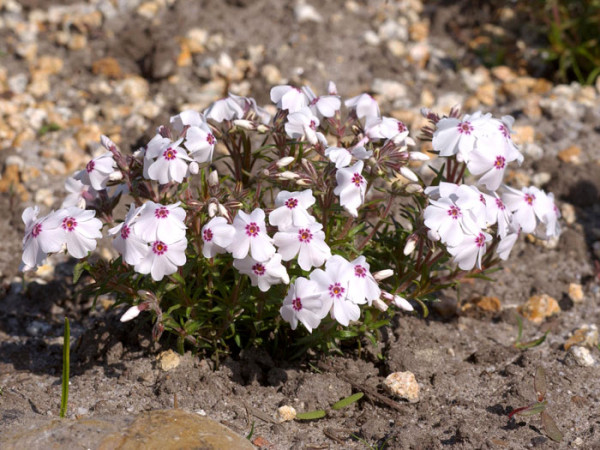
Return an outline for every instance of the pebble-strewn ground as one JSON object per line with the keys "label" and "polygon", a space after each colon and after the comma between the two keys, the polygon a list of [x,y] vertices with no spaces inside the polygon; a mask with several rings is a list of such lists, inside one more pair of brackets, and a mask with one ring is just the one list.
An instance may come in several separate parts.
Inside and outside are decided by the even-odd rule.
{"label": "pebble-strewn ground", "polygon": [[[392,448],[450,448],[600,447],[600,402],[598,333],[593,331],[600,321],[598,271],[600,252],[600,80],[595,86],[561,85],[529,76],[519,61],[532,56],[527,48],[510,59],[518,66],[482,67],[464,44],[465,35],[474,43],[480,37],[467,33],[456,39],[456,29],[444,26],[456,11],[452,7],[412,0],[397,1],[161,0],[90,0],[86,1],[0,0],[0,204],[4,213],[0,218],[0,273],[4,294],[0,299],[0,436],[58,412],[63,315],[72,317],[74,353],[70,416],[88,418],[122,415],[132,417],[144,410],[172,407],[175,394],[180,408],[205,414],[246,436],[255,422],[254,444],[266,448],[359,448],[385,444]],[[269,87],[280,83],[307,84],[322,93],[331,79],[344,99],[367,90],[379,100],[383,112],[408,123],[415,138],[424,122],[419,112],[423,106],[442,113],[460,103],[468,113],[479,109],[516,117],[515,138],[526,158],[525,165],[511,169],[508,181],[516,187],[532,184],[554,192],[563,215],[563,234],[558,242],[540,244],[524,238],[494,284],[470,284],[461,291],[462,304],[456,305],[456,292],[447,292],[431,320],[401,316],[383,343],[384,363],[348,357],[331,359],[336,369],[317,371],[280,362],[252,351],[212,372],[210,364],[187,355],[167,371],[143,328],[117,323],[118,314],[103,311],[109,299],[101,299],[98,310],[76,302],[67,281],[73,264],[57,256],[30,278],[31,283],[25,292],[17,277],[23,227],[19,216],[25,207],[36,203],[45,211],[58,207],[64,195],[63,181],[98,152],[100,134],[105,134],[126,150],[145,144],[159,125],[184,108],[203,109],[229,91],[268,104]],[[347,379],[366,389],[379,390],[386,375],[395,371],[413,371],[422,393],[419,403],[401,403],[398,411],[372,398],[320,421],[276,423],[275,412],[284,404],[302,411],[326,406],[357,390]],[[508,423],[507,412],[533,401],[532,375],[539,364],[545,366],[549,381],[550,411],[566,437],[560,445],[546,439],[538,418]],[[526,322],[524,339],[533,339],[550,330],[546,343],[524,352],[512,348],[517,332],[515,309],[536,293],[556,298],[552,319]],[[518,26],[507,7],[491,29],[519,39]],[[588,338],[567,343],[575,329]],[[65,448],[76,446],[77,434]]]}

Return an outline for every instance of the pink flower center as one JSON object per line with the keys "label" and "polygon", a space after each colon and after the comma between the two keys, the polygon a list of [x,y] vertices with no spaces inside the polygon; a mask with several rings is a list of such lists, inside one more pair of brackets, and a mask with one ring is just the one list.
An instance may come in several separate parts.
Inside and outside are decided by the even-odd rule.
{"label": "pink flower center", "polygon": [[473,127],[470,122],[466,121],[464,122],[459,123],[457,127],[460,134],[463,134],[470,135],[474,128]]}
{"label": "pink flower center", "polygon": [[316,122],[313,120],[311,120],[309,126],[312,130],[316,130]]}
{"label": "pink flower center", "polygon": [[456,220],[462,216],[461,209],[454,205],[451,205],[447,212],[448,214],[451,218]]}
{"label": "pink flower center", "polygon": [[130,227],[129,227],[125,224],[123,224],[120,234],[122,239],[124,239],[124,240],[128,238],[130,234]]}
{"label": "pink flower center", "polygon": [[300,229],[298,232],[298,238],[300,242],[305,243],[310,243],[310,242],[313,237],[313,236],[309,229]]}
{"label": "pink flower center", "polygon": [[483,233],[480,233],[475,239],[475,243],[477,246],[481,248],[482,247],[485,245],[485,237]]}
{"label": "pink flower center", "polygon": [[354,173],[352,178],[351,181],[356,187],[360,187],[363,182],[364,178],[358,173]]}
{"label": "pink flower center", "polygon": [[168,246],[161,241],[155,241],[152,246],[152,250],[155,254],[160,255],[164,254],[168,249]]}
{"label": "pink flower center", "polygon": [[213,146],[215,144],[216,140],[213,134],[209,132],[206,139],[209,145]]}
{"label": "pink flower center", "polygon": [[501,199],[497,198],[496,199],[496,204],[498,208],[498,209],[503,210],[505,209],[505,206]]}
{"label": "pink flower center", "polygon": [[251,237],[257,237],[260,230],[260,227],[254,222],[249,223],[251,224],[246,225],[245,230],[246,230],[246,234]]}
{"label": "pink flower center", "polygon": [[354,272],[356,277],[363,278],[367,277],[366,276],[366,270],[363,266],[359,265],[356,265],[354,268]]}
{"label": "pink flower center", "polygon": [[397,127],[399,132],[402,133],[407,131],[407,127],[406,126],[403,122],[399,121],[398,122]]}
{"label": "pink flower center", "polygon": [[298,200],[295,198],[290,198],[285,201],[285,206],[290,209],[293,209],[298,206]]}
{"label": "pink flower center", "polygon": [[38,224],[35,224],[31,232],[31,235],[35,238],[41,233],[42,229],[42,225],[40,223],[36,223]]}
{"label": "pink flower center", "polygon": [[295,311],[299,311],[302,309],[302,305],[301,298],[297,297],[296,298],[292,300],[292,306]]}
{"label": "pink flower center", "polygon": [[535,195],[531,194],[527,193],[529,194],[525,194],[524,199],[527,204],[531,206],[532,206],[535,200]]}
{"label": "pink flower center", "polygon": [[259,276],[263,276],[265,273],[266,272],[264,264],[258,263],[252,266],[252,268],[253,272],[257,275]]}
{"label": "pink flower center", "polygon": [[159,219],[163,219],[167,218],[169,214],[169,210],[164,206],[160,206],[162,207],[157,208],[154,213],[156,218]]}
{"label": "pink flower center", "polygon": [[211,229],[208,228],[203,231],[203,239],[205,242],[209,242],[212,241],[213,237],[213,233]]}
{"label": "pink flower center", "polygon": [[504,168],[505,166],[505,158],[502,156],[497,156],[494,162],[494,167],[498,170],[500,170]]}
{"label": "pink flower center", "polygon": [[168,149],[164,151],[163,156],[165,159],[170,161],[175,159],[177,154],[177,151],[174,149],[170,147]]}
{"label": "pink flower center", "polygon": [[92,160],[87,163],[86,168],[87,173],[89,173],[93,171],[95,167],[95,162]]}
{"label": "pink flower center", "polygon": [[342,297],[345,291],[345,288],[341,286],[342,285],[338,282],[335,283],[329,286],[329,291],[330,297],[338,299]]}
{"label": "pink flower center", "polygon": [[62,224],[62,228],[69,232],[71,232],[76,228],[77,224],[77,222],[75,218],[71,217],[66,217],[65,219],[64,217]]}

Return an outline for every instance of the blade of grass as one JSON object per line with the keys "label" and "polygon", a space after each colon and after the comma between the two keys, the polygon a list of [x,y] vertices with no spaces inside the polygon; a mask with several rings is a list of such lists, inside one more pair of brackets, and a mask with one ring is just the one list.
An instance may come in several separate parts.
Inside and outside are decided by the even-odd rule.
{"label": "blade of grass", "polygon": [[69,380],[70,358],[70,330],[69,321],[67,317],[65,317],[64,339],[63,346],[63,360],[62,383],[61,402],[60,413],[60,417],[63,418],[66,416],[68,400],[69,388]]}

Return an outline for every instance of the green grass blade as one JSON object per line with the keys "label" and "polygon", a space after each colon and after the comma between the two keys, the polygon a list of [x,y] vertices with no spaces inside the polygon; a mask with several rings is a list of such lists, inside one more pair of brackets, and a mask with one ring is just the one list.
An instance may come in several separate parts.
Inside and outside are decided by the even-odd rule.
{"label": "green grass blade", "polygon": [[67,317],[65,317],[64,339],[63,346],[63,360],[62,383],[61,402],[60,413],[60,417],[63,418],[66,416],[68,400],[69,388],[69,380],[70,358],[70,330],[69,321]]}
{"label": "green grass blade", "polygon": [[360,392],[355,394],[354,394],[341,400],[332,405],[332,409],[337,410],[341,409],[357,401],[364,396],[364,393]]}
{"label": "green grass blade", "polygon": [[296,415],[296,419],[299,420],[314,420],[322,418],[326,416],[326,411],[324,410],[315,410],[317,411],[312,411],[303,413],[299,413]]}

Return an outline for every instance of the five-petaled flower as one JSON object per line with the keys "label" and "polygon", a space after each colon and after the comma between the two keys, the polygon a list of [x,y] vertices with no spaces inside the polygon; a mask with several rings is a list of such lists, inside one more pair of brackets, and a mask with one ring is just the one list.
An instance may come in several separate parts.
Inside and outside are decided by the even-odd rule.
{"label": "five-petaled flower", "polygon": [[291,328],[295,330],[299,320],[304,325],[309,332],[318,327],[322,319],[326,316],[329,311],[323,304],[318,284],[313,281],[300,276],[291,285],[280,309],[280,313],[283,319],[290,324]]}
{"label": "five-petaled flower", "polygon": [[236,215],[233,222],[235,233],[232,241],[228,248],[235,259],[244,259],[248,254],[257,261],[264,262],[270,259],[275,254],[275,248],[272,243],[272,238],[269,237],[266,231],[265,218],[265,214],[262,209],[258,208],[248,214],[240,210]]}

